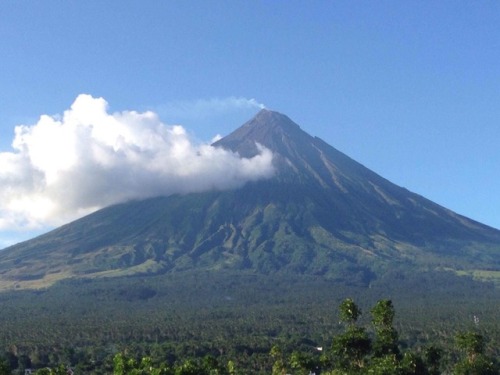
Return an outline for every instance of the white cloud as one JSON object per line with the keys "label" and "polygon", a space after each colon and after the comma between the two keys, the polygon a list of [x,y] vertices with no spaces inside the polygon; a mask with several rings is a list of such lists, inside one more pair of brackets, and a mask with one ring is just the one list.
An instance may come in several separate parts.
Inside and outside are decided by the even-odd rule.
{"label": "white cloud", "polygon": [[207,119],[207,117],[214,117],[222,114],[227,115],[231,113],[244,111],[248,110],[253,111],[265,108],[265,105],[252,98],[251,99],[240,97],[227,97],[225,98],[221,98],[201,99],[193,101],[176,101],[164,105],[160,107],[161,112],[168,113],[169,116],[194,119]]}
{"label": "white cloud", "polygon": [[[197,192],[214,189],[227,189],[241,186],[247,181],[270,177],[273,173],[271,151],[262,148],[260,154],[250,159],[241,158],[236,154],[204,144],[194,144],[183,127],[163,125],[156,113],[128,111],[109,114],[106,100],[81,94],[62,116],[43,115],[36,124],[16,126],[13,144],[14,152],[0,152],[0,231],[9,231],[58,225],[105,206],[126,200],[178,193]],[[256,101],[244,99],[234,99],[232,105],[259,107]],[[223,102],[214,101],[214,108],[224,108]],[[200,106],[210,106],[210,101]]]}

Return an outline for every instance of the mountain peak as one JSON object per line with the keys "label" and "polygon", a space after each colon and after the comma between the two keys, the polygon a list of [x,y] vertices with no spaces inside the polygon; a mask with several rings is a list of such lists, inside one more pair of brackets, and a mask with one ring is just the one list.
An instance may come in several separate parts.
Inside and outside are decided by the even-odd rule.
{"label": "mountain peak", "polygon": [[312,138],[287,116],[278,112],[267,109],[262,109],[250,120],[227,136],[214,143],[213,146],[226,148],[238,153],[244,157],[252,157],[258,154],[259,151],[256,145],[257,143],[267,148],[276,153],[283,150],[284,143],[289,143],[288,139],[301,139]]}
{"label": "mountain peak", "polygon": [[247,123],[252,121],[252,120],[256,121],[277,122],[275,123],[284,122],[293,122],[289,117],[277,111],[272,110],[265,108],[263,108],[255,115],[253,119],[249,120]]}
{"label": "mountain peak", "polygon": [[347,189],[339,182],[344,178],[339,171],[345,168],[349,170],[350,175],[357,176],[351,180],[361,180],[371,172],[353,160],[316,137],[309,135],[287,116],[275,111],[264,109],[259,112],[254,117],[232,133],[216,142],[213,146],[228,149],[246,158],[253,157],[261,152],[257,145],[261,145],[273,152],[273,164],[276,170],[276,177],[282,181],[308,184],[312,182],[322,188],[335,186],[343,191]]}
{"label": "mountain peak", "polygon": [[300,129],[299,125],[295,123],[287,116],[279,112],[267,109],[262,109],[250,120],[244,124],[241,128],[258,128],[260,127],[275,128],[273,129],[280,128],[287,131]]}
{"label": "mountain peak", "polygon": [[34,239],[11,247],[0,252],[0,288],[46,286],[59,279],[84,276],[96,277],[173,272],[194,269],[237,269],[268,273],[282,271],[339,277],[360,278],[367,283],[381,270],[391,265],[430,268],[459,268],[463,270],[499,270],[500,232],[454,213],[383,178],[323,141],[308,134],[286,116],[264,108],[249,121],[213,145],[237,152],[244,157],[252,157],[259,153],[258,143],[272,152],[276,174],[271,178],[252,182],[238,189],[154,198],[148,200],[129,202],[107,208]]}

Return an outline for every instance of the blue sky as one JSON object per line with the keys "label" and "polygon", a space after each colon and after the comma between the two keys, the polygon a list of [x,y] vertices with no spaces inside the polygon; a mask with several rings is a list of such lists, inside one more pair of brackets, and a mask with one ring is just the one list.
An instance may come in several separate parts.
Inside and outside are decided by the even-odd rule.
{"label": "blue sky", "polygon": [[[34,137],[35,128],[41,129],[40,116],[47,115],[56,124],[80,97],[79,111],[96,111],[111,121],[122,119],[149,122],[151,129],[165,128],[154,135],[163,134],[174,124],[182,125],[185,135],[179,133],[163,142],[186,141],[195,149],[218,134],[225,135],[251,117],[262,105],[286,114],[312,135],[317,136],[389,180],[459,213],[500,229],[500,183],[497,177],[500,161],[497,143],[500,138],[500,3],[495,1],[237,1],[39,1],[2,1],[0,11],[0,149],[9,168],[16,169],[22,148],[47,139]],[[4,193],[0,221],[0,246],[25,239],[104,204],[91,198],[88,192],[54,189],[50,199],[71,200],[74,213],[59,211],[61,221],[28,218],[6,219],[15,205],[6,207],[7,185],[12,183],[9,191],[27,188],[30,195],[39,187],[28,174],[40,170],[22,163],[24,174],[0,171]],[[12,148],[14,128],[24,124],[23,137],[17,140],[18,149]],[[145,113],[153,113],[158,117],[152,121]],[[41,191],[37,190],[37,198],[42,208]],[[86,199],[86,205],[75,204],[78,199]],[[97,98],[103,98],[107,103],[103,108]]]}

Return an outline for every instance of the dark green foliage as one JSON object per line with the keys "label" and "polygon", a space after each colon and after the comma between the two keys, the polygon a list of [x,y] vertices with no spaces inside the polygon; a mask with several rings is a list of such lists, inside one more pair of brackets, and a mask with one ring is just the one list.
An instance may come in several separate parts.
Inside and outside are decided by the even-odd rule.
{"label": "dark green foliage", "polygon": [[[358,310],[369,311],[376,301],[390,297],[398,309],[392,325],[398,330],[401,355],[409,351],[420,355],[426,365],[432,362],[432,355],[426,355],[424,348],[434,345],[441,347],[444,352],[436,366],[442,371],[452,368],[459,353],[454,351],[454,332],[468,330],[473,323],[472,316],[477,314],[481,319],[478,329],[484,338],[484,354],[492,359],[499,356],[498,301],[500,297],[498,290],[462,279],[455,290],[454,275],[450,283],[440,274],[433,279],[429,273],[418,283],[412,278],[391,283],[387,280],[379,286],[375,283],[370,289],[359,288],[316,277],[199,272],[141,278],[137,277],[66,281],[46,290],[0,294],[1,345],[11,369],[55,367],[60,364],[74,368],[76,374],[108,374],[112,372],[114,355],[121,351],[138,362],[144,357],[150,357],[155,367],[165,363],[172,367],[190,359],[200,360],[206,356],[212,356],[225,368],[231,360],[238,374],[270,374],[274,361],[269,355],[272,346],[277,344],[282,348],[283,362],[287,370],[292,371],[289,361],[293,352],[303,353],[323,367],[336,362],[331,354],[332,340],[346,333],[347,327],[338,324],[340,311],[335,309],[348,297],[359,302]],[[376,333],[370,322],[370,314],[358,316],[355,326],[365,329],[372,344],[376,339]],[[146,299],[140,298],[140,290],[152,290],[156,294]],[[434,283],[438,285],[447,284],[449,288],[432,290],[426,286]],[[315,347],[324,347],[321,353]],[[402,290],[393,288],[397,283]]]}
{"label": "dark green foliage", "polygon": [[395,355],[384,355],[386,356],[381,356],[373,358],[369,366],[369,373],[376,375],[401,375],[402,370],[401,368],[401,364]]}
{"label": "dark green foliage", "polygon": [[274,363],[273,362],[272,369],[272,375],[280,375],[286,372],[286,364],[284,356],[282,350],[279,346],[275,345],[271,348],[270,353],[270,355]]}
{"label": "dark green foliage", "polygon": [[437,375],[441,374],[441,369],[442,365],[441,365],[443,357],[443,350],[433,345],[432,345],[424,349],[424,362],[427,369],[429,375]]}
{"label": "dark green foliage", "polygon": [[211,356],[206,356],[201,359],[188,359],[176,364],[170,366],[165,363],[155,364],[150,357],[144,357],[139,360],[126,357],[123,353],[119,353],[114,356],[113,375],[231,375],[234,371],[234,365],[230,362],[227,367],[221,365],[215,357]]}
{"label": "dark green foliage", "polygon": [[364,366],[364,357],[369,354],[371,350],[371,341],[367,333],[364,328],[352,326],[349,326],[345,333],[335,336],[333,340],[332,351],[335,363],[339,368],[352,371],[361,370]]}
{"label": "dark green foliage", "polygon": [[477,355],[482,354],[484,350],[485,346],[484,338],[480,333],[475,332],[467,331],[469,332],[464,332],[457,334],[456,339],[456,343],[457,347],[465,352],[469,361],[473,361]]}
{"label": "dark green foliage", "polygon": [[11,368],[7,360],[1,359],[0,360],[0,375],[10,375],[11,373]]}
{"label": "dark green foliage", "polygon": [[400,358],[393,354],[389,354],[382,356],[377,356],[372,358],[367,368],[363,374],[365,373],[377,375],[425,375],[429,374],[429,371],[420,357],[413,353],[407,352]]}
{"label": "dark green foliage", "polygon": [[374,355],[380,357],[390,355],[399,355],[398,340],[398,334],[393,325],[393,321],[395,314],[394,308],[391,300],[379,300],[371,310],[372,318],[372,322],[376,335],[374,343],[373,342]]}
{"label": "dark green foliage", "polygon": [[456,337],[456,344],[458,348],[465,353],[465,357],[455,365],[453,373],[457,375],[497,375],[500,371],[500,366],[494,359],[489,357],[484,354],[485,346],[485,341],[483,336],[477,332],[469,331],[460,333]]}
{"label": "dark green foliage", "polygon": [[453,373],[455,375],[498,375],[500,372],[500,368],[497,362],[493,359],[489,357],[485,356],[481,354],[481,355],[476,356],[474,360],[472,361],[465,359],[457,363],[454,368]]}
{"label": "dark green foliage", "polygon": [[[422,351],[406,351],[401,354],[398,347],[397,334],[392,326],[395,313],[391,300],[379,300],[372,309],[372,325],[376,335],[373,339],[375,343],[382,341],[379,334],[384,331],[395,331],[385,344],[371,345],[372,340],[364,328],[360,327],[355,324],[359,315],[359,309],[352,299],[348,298],[341,303],[339,307],[340,315],[344,317],[343,321],[347,324],[345,332],[334,336],[330,353],[325,353],[316,361],[312,357],[309,363],[314,363],[321,374],[334,375],[372,374],[379,375],[428,375],[441,374],[443,351],[432,346]],[[498,364],[494,359],[483,354],[484,347],[484,336],[470,331],[457,335],[457,347],[465,352],[466,357],[456,363],[453,367],[453,374],[460,375],[487,375],[498,374],[499,369]],[[271,352],[275,361],[275,374],[289,372],[289,368],[299,368],[294,365],[298,358],[303,358],[299,352],[294,351],[287,362],[281,350],[275,350]],[[328,359],[329,354],[333,360]],[[385,348],[385,353],[380,349]]]}
{"label": "dark green foliage", "polygon": [[306,353],[297,351],[293,351],[290,357],[290,366],[296,374],[301,375],[303,374],[306,375],[310,373],[318,366],[317,359],[313,357],[310,353]]}
{"label": "dark green foliage", "polygon": [[418,355],[412,352],[405,352],[400,360],[401,372],[402,375],[425,375],[430,374],[429,369],[423,359]]}
{"label": "dark green foliage", "polygon": [[354,324],[358,319],[361,315],[361,310],[354,302],[351,298],[348,298],[343,301],[339,307],[339,311],[340,319],[343,323]]}
{"label": "dark green foliage", "polygon": [[392,326],[395,314],[395,311],[391,300],[379,300],[376,304],[371,310],[372,318],[372,322],[374,326],[377,330],[382,330],[391,328]]}
{"label": "dark green foliage", "polygon": [[364,366],[364,358],[371,350],[371,341],[365,329],[355,325],[361,315],[361,310],[351,298],[347,298],[340,304],[339,309],[340,320],[347,324],[345,332],[334,337],[331,350],[337,367],[343,370],[350,371],[360,371]]}
{"label": "dark green foliage", "polygon": [[123,353],[119,353],[114,356],[113,361],[113,375],[174,375],[176,371],[165,364],[161,364],[157,366],[154,365],[150,357],[143,357],[141,360],[137,361],[135,359],[126,357]]}
{"label": "dark green foliage", "polygon": [[44,368],[39,370],[34,374],[39,375],[68,375],[68,368],[64,365],[60,365],[53,368]]}

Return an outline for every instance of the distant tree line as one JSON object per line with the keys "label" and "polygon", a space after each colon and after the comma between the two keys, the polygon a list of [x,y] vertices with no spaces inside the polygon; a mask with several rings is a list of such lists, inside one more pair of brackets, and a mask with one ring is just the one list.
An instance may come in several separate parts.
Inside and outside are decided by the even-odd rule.
{"label": "distant tree line", "polygon": [[[465,375],[499,375],[500,365],[497,360],[485,353],[485,339],[483,335],[473,330],[458,333],[455,338],[455,346],[459,356],[450,361],[444,360],[450,357],[450,353],[434,345],[419,349],[407,350],[401,349],[397,330],[393,326],[395,310],[391,300],[385,299],[379,300],[371,310],[371,331],[359,324],[362,311],[352,298],[347,298],[339,305],[339,319],[344,328],[343,332],[333,337],[330,347],[307,350],[292,348],[286,352],[277,344],[272,347],[268,356],[272,367],[269,371],[274,375],[307,375],[311,374],[322,375],[355,375],[362,374],[385,375],[435,375],[442,374]],[[247,369],[239,368],[232,359],[225,361],[212,355],[181,359],[172,364],[167,361],[155,361],[149,356],[135,356],[120,351],[113,357],[112,370],[113,375],[232,375],[249,373]],[[73,370],[62,364],[51,368],[41,368],[32,373],[36,375],[66,375],[73,374]],[[14,374],[7,359],[3,359],[0,363],[0,375],[10,375]]]}
{"label": "distant tree line", "polygon": [[[204,366],[214,360],[203,362],[204,358],[216,359],[221,372],[231,362],[239,375],[270,374],[277,359],[269,354],[274,345],[281,352],[285,370],[292,374],[298,371],[290,365],[292,353],[296,363],[303,356],[314,359],[315,371],[332,371],[341,365],[333,351],[333,342],[351,326],[365,331],[370,341],[370,351],[362,358],[365,370],[375,359],[377,332],[388,337],[397,332],[397,360],[406,353],[414,354],[425,361],[430,347],[440,348],[440,368],[450,374],[455,365],[466,355],[455,337],[456,332],[472,332],[481,337],[483,356],[500,359],[500,327],[498,323],[498,305],[500,290],[487,283],[476,283],[465,277],[454,276],[450,273],[431,273],[409,274],[397,269],[391,269],[367,289],[323,278],[285,275],[262,275],[220,272],[192,273],[111,279],[71,280],[60,283],[46,290],[5,292],[0,294],[0,357],[14,374],[24,374],[25,369],[57,369],[63,364],[72,368],[75,375],[110,375],[115,368],[114,357],[118,352],[139,366],[143,358],[149,358],[154,368],[165,366],[172,370],[188,362],[185,367]],[[375,305],[377,300],[390,297],[399,310],[393,324],[394,331],[374,327],[370,313],[360,314],[355,322],[340,324],[335,311],[347,295],[362,303],[363,310]],[[332,362],[324,362],[320,358],[330,358]]]}
{"label": "distant tree line", "polygon": [[459,333],[456,337],[456,348],[462,352],[462,357],[446,368],[444,360],[446,354],[442,349],[432,345],[419,351],[413,350],[402,351],[398,344],[398,333],[393,326],[395,311],[391,300],[379,300],[371,310],[373,332],[375,336],[371,336],[367,330],[356,323],[361,315],[361,310],[352,299],[346,299],[341,304],[339,308],[340,321],[345,325],[345,331],[333,338],[331,347],[325,350],[318,356],[311,353],[294,351],[286,357],[277,345],[271,349],[271,355],[275,360],[272,371],[272,375],[295,374],[350,375],[361,374],[386,375],[436,375],[446,373],[451,373],[455,375],[498,375],[500,370],[498,362],[493,358],[485,355],[485,341],[483,336],[477,332],[471,331]]}

